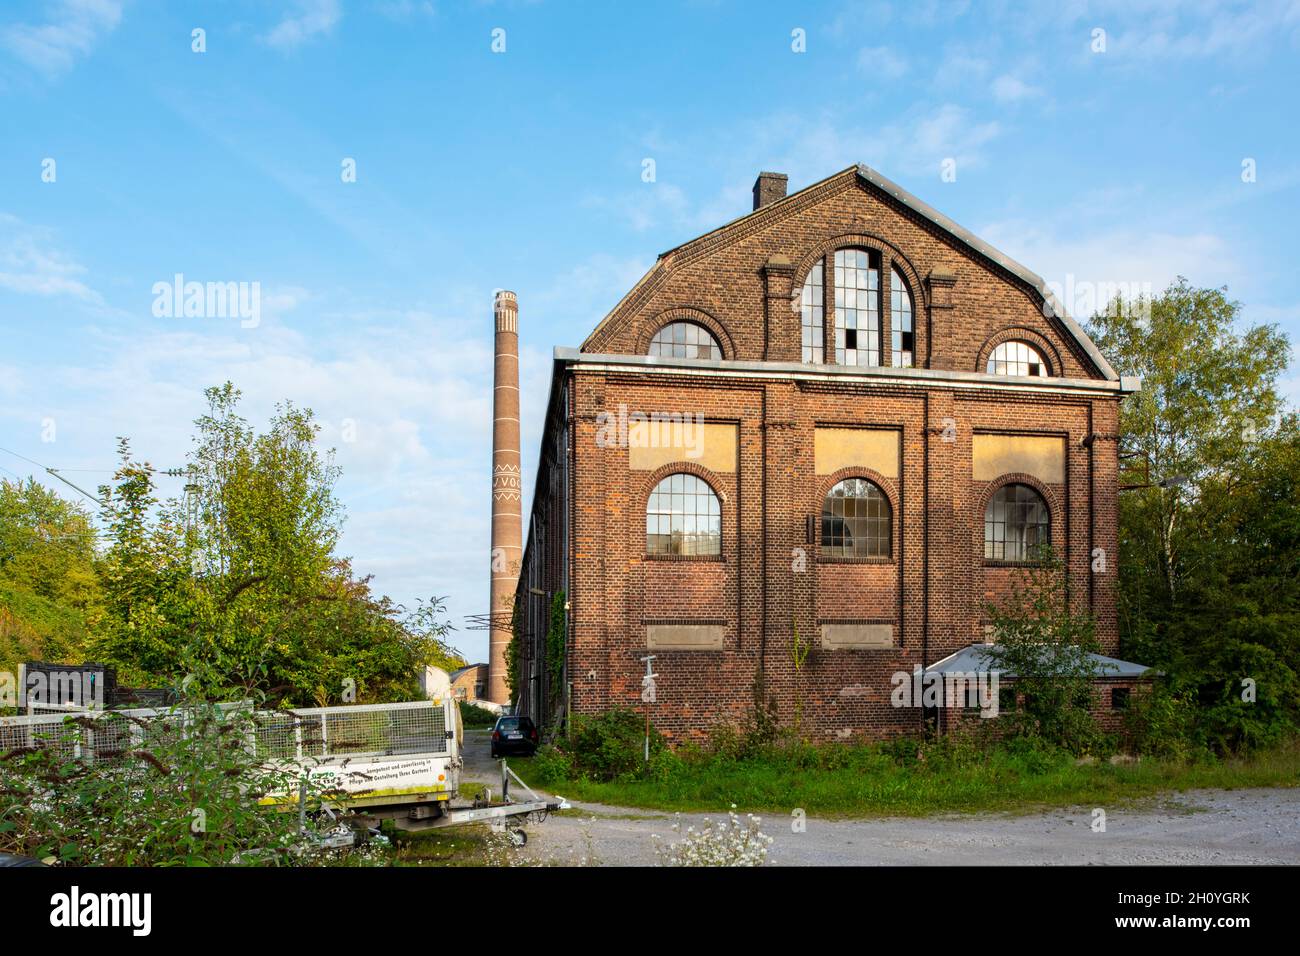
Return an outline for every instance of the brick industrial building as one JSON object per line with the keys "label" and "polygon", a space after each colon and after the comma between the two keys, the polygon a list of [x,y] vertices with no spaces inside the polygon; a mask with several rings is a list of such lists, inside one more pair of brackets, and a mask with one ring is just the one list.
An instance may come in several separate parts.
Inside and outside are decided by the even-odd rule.
{"label": "brick industrial building", "polygon": [[[787,722],[798,699],[805,732],[816,739],[884,736],[918,729],[920,709],[891,706],[891,674],[936,664],[986,640],[985,604],[1007,594],[1015,576],[1045,543],[1066,563],[1076,608],[1093,613],[1105,653],[1117,651],[1115,576],[1119,401],[1138,384],[1120,379],[1079,326],[1047,295],[1043,280],[868,167],[854,166],[789,196],[784,175],[760,174],[749,214],[665,253],[577,350],[558,348],[517,595],[515,627],[522,637],[520,709],[543,719],[640,705],[644,655],[656,654],[655,725],[676,738],[704,733],[715,722],[741,723],[753,709],[757,688]],[[546,645],[554,614],[564,613],[564,643]],[[795,632],[810,650],[796,669]]]}

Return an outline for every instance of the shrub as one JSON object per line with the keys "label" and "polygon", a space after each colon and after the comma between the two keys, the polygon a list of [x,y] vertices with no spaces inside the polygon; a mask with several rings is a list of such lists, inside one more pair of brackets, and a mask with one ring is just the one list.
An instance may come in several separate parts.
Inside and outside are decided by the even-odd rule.
{"label": "shrub", "polygon": [[647,778],[660,782],[666,782],[685,771],[687,762],[670,748],[664,747],[657,749],[652,749],[650,760],[644,768],[644,773]]}
{"label": "shrub", "polygon": [[[93,763],[71,757],[69,748],[42,746],[15,749],[0,755],[4,782],[0,792],[0,851],[75,865],[145,866],[158,865],[300,865],[325,859],[330,854],[320,850],[314,823],[308,820],[306,833],[299,830],[299,813],[261,807],[258,799],[274,794],[298,794],[299,777],[294,768],[282,770],[266,765],[249,744],[261,718],[249,710],[220,711],[215,705],[192,701],[148,719],[112,713],[93,719],[94,733],[121,740],[119,752],[101,751]],[[50,738],[75,740],[92,718],[68,716]],[[309,806],[319,795],[319,787],[308,791]]]}
{"label": "shrub", "polygon": [[925,741],[921,738],[916,736],[898,736],[877,744],[881,752],[889,757],[898,765],[907,767],[914,766],[921,756]]}
{"label": "shrub", "polygon": [[1046,773],[1063,765],[1070,759],[1068,752],[1048,741],[1030,736],[1009,738],[1003,742],[1002,747],[1022,773],[1033,776]]}
{"label": "shrub", "polygon": [[740,760],[749,755],[751,749],[749,739],[731,724],[719,722],[709,728],[705,752],[708,756],[729,760]]}
{"label": "shrub", "polygon": [[[623,707],[598,715],[574,717],[570,739],[561,747],[569,762],[568,775],[579,775],[605,781],[632,777],[646,773],[644,754],[645,717]],[[652,728],[650,745],[652,763],[666,748],[663,737]]]}
{"label": "shrub", "polygon": [[572,756],[552,745],[546,745],[537,750],[532,762],[532,767],[539,781],[544,784],[557,783],[572,779],[574,772]]}
{"label": "shrub", "polygon": [[1124,718],[1125,741],[1129,749],[1140,754],[1181,759],[1189,757],[1198,749],[1192,742],[1196,714],[1194,704],[1189,694],[1176,692],[1158,683],[1148,692],[1133,695]]}
{"label": "shrub", "polygon": [[1066,567],[1048,548],[1042,548],[1038,564],[1024,571],[1013,587],[1013,594],[1005,605],[986,605],[996,642],[989,650],[998,671],[1015,675],[1016,690],[1023,696],[1023,704],[998,719],[1009,736],[1036,737],[1078,753],[1090,753],[1106,745],[1103,736],[1090,711],[1091,690],[1099,669],[1089,653],[1099,651],[1094,622],[1088,615],[1076,613],[1070,605]]}
{"label": "shrub", "polygon": [[497,718],[496,714],[487,709],[467,701],[461,699],[459,706],[462,722],[465,727],[480,728],[494,726]]}

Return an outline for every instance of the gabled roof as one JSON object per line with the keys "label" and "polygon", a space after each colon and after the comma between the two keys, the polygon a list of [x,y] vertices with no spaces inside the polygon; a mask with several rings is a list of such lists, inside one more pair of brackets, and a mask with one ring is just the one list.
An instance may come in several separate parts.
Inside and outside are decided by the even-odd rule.
{"label": "gabled roof", "polygon": [[475,664],[469,664],[453,671],[449,676],[453,682],[463,674],[469,671],[481,668],[485,668],[489,665],[485,663],[477,663]]}
{"label": "gabled roof", "polygon": [[[925,669],[926,673],[947,674],[965,674],[997,670],[997,659],[992,650],[995,645],[983,644],[972,644],[930,665]],[[1104,678],[1131,678],[1146,675],[1151,669],[1143,665],[1089,652],[1088,657],[1096,666],[1098,676]],[[1012,672],[1001,670],[1001,675],[1010,678],[1015,677]]]}
{"label": "gabled roof", "polygon": [[1024,282],[1041,296],[1047,308],[1047,318],[1055,317],[1107,380],[1119,381],[1120,377],[1082,328],[1067,311],[1040,276],[972,233],[875,170],[863,164],[856,164],[772,203],[766,205],[660,254],[655,264],[620,300],[591,333],[588,340],[599,332],[614,314],[656,275],[665,269],[666,260],[688,252],[693,247],[723,232],[735,229],[743,224],[764,219],[776,219],[801,197],[832,180],[853,172],[859,181],[868,184],[924,218],[957,244],[962,245]]}

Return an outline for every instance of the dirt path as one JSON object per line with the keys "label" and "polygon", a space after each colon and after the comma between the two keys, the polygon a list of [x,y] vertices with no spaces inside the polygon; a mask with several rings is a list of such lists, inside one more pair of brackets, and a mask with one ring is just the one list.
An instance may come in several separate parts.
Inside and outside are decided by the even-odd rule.
{"label": "dirt path", "polygon": [[[1105,832],[1094,832],[1092,808],[1063,808],[1021,816],[997,814],[858,820],[807,819],[804,832],[793,832],[790,819],[764,818],[761,830],[774,838],[768,860],[783,865],[982,864],[1001,865],[1122,864],[1300,864],[1300,788],[1227,791],[1192,791],[1151,800],[1132,807],[1106,808]],[[529,829],[529,855],[560,863],[587,857],[602,865],[642,865],[655,863],[652,834],[671,840],[673,815],[644,810],[575,803],[573,809]],[[466,777],[499,785],[499,772],[489,756],[486,735],[467,735]],[[683,827],[719,818],[720,814],[684,814]]]}

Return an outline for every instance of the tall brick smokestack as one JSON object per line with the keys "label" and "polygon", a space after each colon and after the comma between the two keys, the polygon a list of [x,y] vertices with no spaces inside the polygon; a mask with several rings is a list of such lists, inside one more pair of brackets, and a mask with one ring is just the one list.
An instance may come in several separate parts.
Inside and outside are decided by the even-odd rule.
{"label": "tall brick smokestack", "polygon": [[518,304],[514,292],[498,291],[495,298],[494,309],[495,325],[493,419],[493,461],[492,465],[490,618],[487,699],[497,703],[508,703],[506,651],[512,635],[511,626],[515,594],[522,558],[522,491],[520,458]]}

